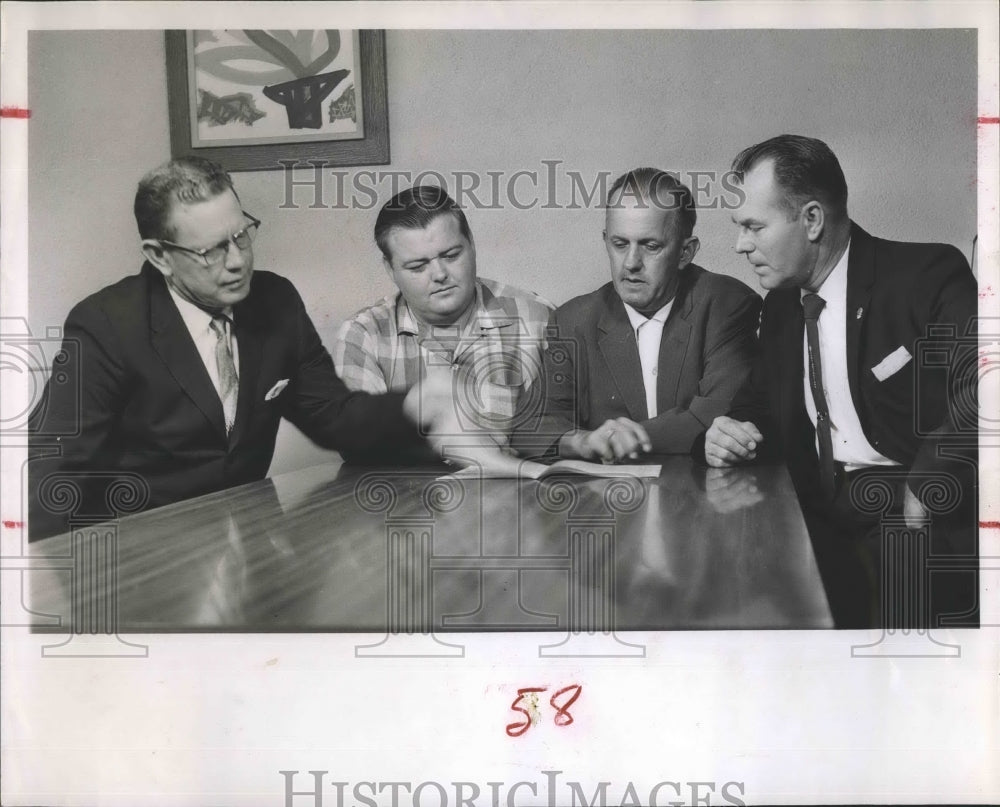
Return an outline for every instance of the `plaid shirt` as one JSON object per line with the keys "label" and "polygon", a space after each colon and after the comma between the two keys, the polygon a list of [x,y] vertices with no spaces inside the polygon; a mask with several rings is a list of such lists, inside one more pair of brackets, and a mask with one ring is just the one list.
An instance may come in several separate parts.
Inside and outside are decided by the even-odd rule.
{"label": "plaid shirt", "polygon": [[418,323],[398,290],[362,311],[340,326],[333,355],[338,373],[350,389],[376,393],[406,391],[426,375],[428,366],[450,366],[456,373],[456,402],[462,422],[497,435],[506,435],[522,395],[541,377],[541,356],[551,305],[535,294],[484,279],[478,279],[474,312],[460,337],[447,339],[438,334],[431,334],[439,344],[428,345],[418,332]]}

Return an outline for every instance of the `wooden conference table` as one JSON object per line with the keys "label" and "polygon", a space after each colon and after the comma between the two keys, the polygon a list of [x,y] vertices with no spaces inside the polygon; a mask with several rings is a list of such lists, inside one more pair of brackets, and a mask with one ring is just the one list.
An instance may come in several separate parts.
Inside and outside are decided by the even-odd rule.
{"label": "wooden conference table", "polygon": [[557,475],[538,481],[443,478],[444,468],[377,468],[330,464],[306,469],[98,525],[78,525],[74,535],[55,536],[31,545],[30,609],[61,633],[136,633],[170,631],[333,631],[407,635],[463,631],[553,631],[576,635],[607,635],[629,630],[832,627],[832,619],[806,529],[787,471],[782,467],[719,470],[699,467],[686,457],[666,457],[658,479],[620,479]]}

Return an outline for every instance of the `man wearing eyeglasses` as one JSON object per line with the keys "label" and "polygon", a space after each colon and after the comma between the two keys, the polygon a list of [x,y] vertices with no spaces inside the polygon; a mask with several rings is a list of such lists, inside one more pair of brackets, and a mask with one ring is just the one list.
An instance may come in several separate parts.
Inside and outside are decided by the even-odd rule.
{"label": "man wearing eyeglasses", "polygon": [[[134,206],[145,262],[140,271],[88,297],[72,309],[65,324],[63,350],[40,403],[32,414],[30,527],[32,539],[67,530],[69,516],[94,520],[116,517],[109,485],[131,490],[134,500],[152,508],[265,477],[271,461],[279,422],[284,416],[321,446],[359,455],[420,444],[415,423],[419,411],[428,426],[437,411],[432,389],[405,394],[372,395],[349,391],[338,376],[292,283],[276,274],[254,271],[252,241],[262,222],[243,211],[229,175],[219,165],[200,158],[180,158],[151,171],[139,183]],[[66,512],[65,490],[75,490],[78,501],[74,513]]]}

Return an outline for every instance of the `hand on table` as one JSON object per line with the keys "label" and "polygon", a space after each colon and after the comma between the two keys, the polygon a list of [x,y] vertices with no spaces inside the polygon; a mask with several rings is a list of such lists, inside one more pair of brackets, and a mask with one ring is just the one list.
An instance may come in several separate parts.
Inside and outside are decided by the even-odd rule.
{"label": "hand on table", "polygon": [[705,447],[705,460],[710,466],[719,468],[732,466],[755,458],[757,449],[763,440],[763,435],[751,421],[741,422],[726,416],[718,416],[706,432]]}
{"label": "hand on table", "polygon": [[577,457],[587,460],[598,460],[605,463],[612,463],[627,459],[638,459],[640,453],[649,453],[652,449],[651,441],[645,429],[639,424],[627,418],[622,417],[608,420],[594,431],[578,430],[568,433],[560,439],[560,455],[567,457]]}

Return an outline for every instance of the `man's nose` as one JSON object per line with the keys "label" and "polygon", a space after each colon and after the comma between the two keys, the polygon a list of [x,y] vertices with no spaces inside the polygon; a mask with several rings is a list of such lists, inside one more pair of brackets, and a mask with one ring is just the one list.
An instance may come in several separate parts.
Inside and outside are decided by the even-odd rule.
{"label": "man's nose", "polygon": [[753,251],[754,245],[746,232],[740,231],[738,235],[735,250],[739,254],[745,254]]}
{"label": "man's nose", "polygon": [[437,259],[430,262],[431,278],[436,282],[442,282],[448,279],[448,272],[444,263],[441,259]]}
{"label": "man's nose", "polygon": [[642,268],[642,261],[640,253],[640,247],[637,243],[633,245],[629,246],[625,254],[624,266],[627,270],[634,271],[638,270]]}
{"label": "man's nose", "polygon": [[225,268],[230,271],[238,271],[246,265],[252,248],[242,249],[231,239],[227,242],[227,248],[225,260]]}

